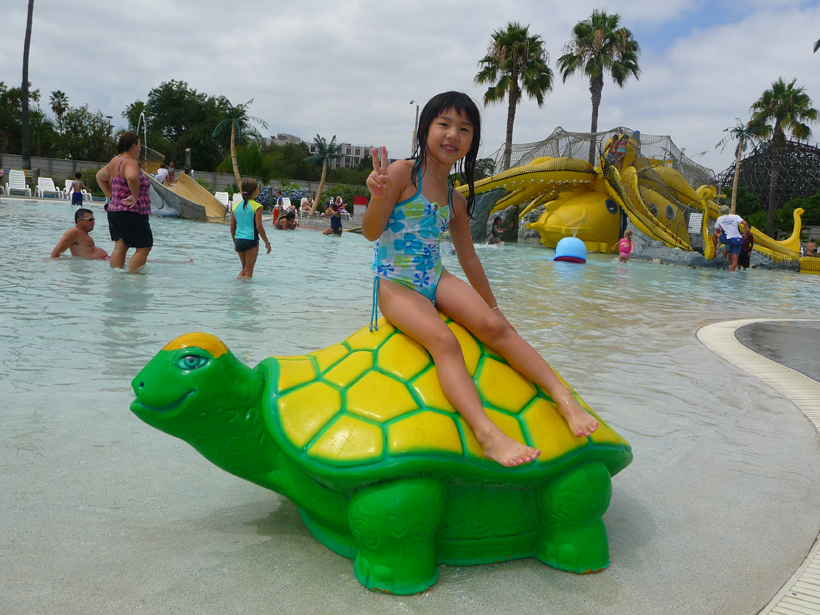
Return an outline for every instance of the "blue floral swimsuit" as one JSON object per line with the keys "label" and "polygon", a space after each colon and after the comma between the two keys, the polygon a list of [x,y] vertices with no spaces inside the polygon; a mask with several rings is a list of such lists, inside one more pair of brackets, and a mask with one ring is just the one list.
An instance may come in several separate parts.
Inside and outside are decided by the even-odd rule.
{"label": "blue floral swimsuit", "polygon": [[420,176],[418,189],[414,197],[395,204],[383,233],[375,243],[373,265],[375,277],[374,284],[373,329],[377,307],[379,279],[389,280],[416,291],[435,304],[436,289],[443,271],[440,256],[441,237],[448,227],[452,214],[452,186],[450,186],[446,207],[431,202],[422,194],[422,179]]}

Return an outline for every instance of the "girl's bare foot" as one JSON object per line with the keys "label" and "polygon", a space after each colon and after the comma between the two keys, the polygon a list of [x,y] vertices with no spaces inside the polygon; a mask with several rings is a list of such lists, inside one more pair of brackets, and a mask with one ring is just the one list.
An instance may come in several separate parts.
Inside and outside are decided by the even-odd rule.
{"label": "girl's bare foot", "polygon": [[514,440],[503,433],[500,429],[497,428],[486,434],[479,441],[483,453],[486,458],[494,461],[505,467],[513,467],[534,461],[541,453],[541,451],[522,444]]}
{"label": "girl's bare foot", "polygon": [[582,408],[570,393],[568,397],[557,403],[557,407],[566,420],[573,434],[578,437],[584,436],[588,436],[598,429],[599,424],[596,418]]}

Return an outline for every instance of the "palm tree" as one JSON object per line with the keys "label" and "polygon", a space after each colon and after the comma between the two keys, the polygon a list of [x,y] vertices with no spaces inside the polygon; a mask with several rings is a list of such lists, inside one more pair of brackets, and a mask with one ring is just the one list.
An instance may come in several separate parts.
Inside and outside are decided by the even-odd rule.
{"label": "palm tree", "polygon": [[257,123],[267,129],[269,125],[259,118],[253,117],[247,115],[247,110],[254,100],[250,99],[249,101],[241,105],[233,106],[228,101],[228,111],[224,120],[219,123],[213,131],[212,136],[215,140],[229,125],[231,130],[230,145],[232,164],[237,186],[241,188],[241,177],[238,167],[236,153],[236,143],[241,145],[244,131],[258,137],[260,136],[258,132],[250,123],[252,121]]}
{"label": "palm tree", "polygon": [[50,98],[50,105],[52,110],[57,118],[61,135],[63,130],[62,120],[63,116],[69,108],[68,99],[67,95],[63,92],[59,90],[52,92]]}
{"label": "palm tree", "polygon": [[548,67],[549,55],[544,48],[544,42],[539,35],[529,35],[528,26],[510,22],[505,29],[495,31],[486,56],[479,62],[480,70],[473,81],[478,85],[491,84],[484,95],[484,105],[503,101],[506,95],[508,99],[508,108],[503,171],[510,167],[514,123],[516,108],[524,94],[535,99],[539,107],[543,106],[545,95],[553,89],[553,71]]}
{"label": "palm tree", "polygon": [[770,171],[767,234],[774,237],[774,216],[780,167],[780,152],[785,145],[786,133],[798,139],[808,139],[812,134],[807,122],[816,122],[818,118],[818,110],[811,107],[812,101],[802,87],[796,87],[796,78],[787,84],[780,78],[750,107],[753,114],[751,124],[757,126],[762,136],[771,138],[771,148],[772,154]]}
{"label": "palm tree", "polygon": [[[589,78],[592,103],[591,133],[596,133],[598,128],[598,115],[605,73],[609,72],[614,82],[621,88],[632,74],[638,80],[640,71],[638,64],[639,46],[628,29],[620,26],[620,18],[619,14],[609,15],[604,11],[593,10],[592,16],[588,19],[577,23],[573,29],[573,38],[565,46],[565,53],[557,61],[564,83],[572,73],[580,72]],[[589,161],[593,165],[595,150],[595,139],[590,140]]]}
{"label": "palm tree", "polygon": [[305,162],[322,165],[322,173],[319,186],[315,200],[313,205],[307,215],[312,217],[321,198],[328,167],[332,161],[341,157],[340,152],[342,148],[342,144],[336,144],[336,135],[333,136],[329,145],[325,139],[317,134],[314,141],[316,148],[316,155],[305,159]]}
{"label": "palm tree", "polygon": [[716,147],[721,147],[721,152],[729,141],[737,140],[738,144],[736,150],[736,161],[732,192],[731,205],[731,213],[735,215],[736,209],[737,197],[740,168],[742,154],[747,148],[749,143],[761,135],[761,127],[750,122],[745,124],[738,118],[736,118],[736,126],[724,129],[729,134],[716,145]]}
{"label": "palm tree", "polygon": [[27,23],[24,44],[23,68],[22,83],[22,93],[21,97],[22,101],[22,144],[21,148],[22,160],[22,165],[24,169],[31,169],[30,141],[29,118],[29,83],[28,76],[30,47],[34,4],[34,0],[29,0],[28,7]]}

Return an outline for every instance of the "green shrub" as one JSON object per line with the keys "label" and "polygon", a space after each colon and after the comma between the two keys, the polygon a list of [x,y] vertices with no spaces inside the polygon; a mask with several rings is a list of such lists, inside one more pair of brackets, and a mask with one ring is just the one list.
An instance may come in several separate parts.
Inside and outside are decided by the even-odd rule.
{"label": "green shrub", "polygon": [[[736,207],[736,214],[745,218],[755,213],[763,210],[763,206],[760,198],[753,194],[746,191],[741,185],[738,189],[738,195]],[[715,199],[719,205],[724,205],[731,206],[731,201],[732,191],[730,187],[724,191],[727,197]]]}
{"label": "green shrub", "polygon": [[792,211],[797,208],[803,208],[805,211],[801,218],[804,225],[815,226],[820,224],[820,192],[810,197],[804,199],[800,198],[796,198],[789,201],[784,205],[784,210],[788,208]]}
{"label": "green shrub", "polygon": [[201,178],[195,178],[195,181],[204,188],[210,192],[213,193],[215,192],[213,184]]}

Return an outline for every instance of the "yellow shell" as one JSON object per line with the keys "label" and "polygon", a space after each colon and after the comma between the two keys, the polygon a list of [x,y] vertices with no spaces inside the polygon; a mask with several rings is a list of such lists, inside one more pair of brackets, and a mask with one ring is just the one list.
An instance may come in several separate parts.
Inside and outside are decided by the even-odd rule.
{"label": "yellow shell", "polygon": [[[334,465],[357,466],[407,456],[484,460],[483,455],[472,431],[443,395],[431,357],[423,347],[381,318],[377,331],[371,333],[366,326],[343,342],[305,356],[275,357],[277,378],[273,402],[279,431],[289,445],[312,461]],[[447,324],[460,342],[468,370],[473,377],[488,416],[510,437],[542,450],[538,463],[546,463],[582,447],[600,444],[621,447],[627,443],[600,419],[600,427],[590,438],[574,436],[549,396],[509,366],[502,358],[479,342],[458,323],[447,319]],[[583,408],[592,413],[588,406],[576,396]]]}

